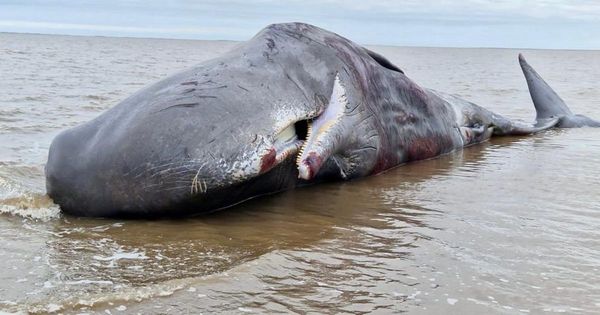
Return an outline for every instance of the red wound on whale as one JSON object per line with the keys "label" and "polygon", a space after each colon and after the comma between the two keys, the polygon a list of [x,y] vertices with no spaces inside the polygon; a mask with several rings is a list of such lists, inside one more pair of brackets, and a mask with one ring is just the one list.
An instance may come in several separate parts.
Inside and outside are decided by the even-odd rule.
{"label": "red wound on whale", "polygon": [[315,152],[310,152],[308,155],[302,162],[307,168],[309,173],[308,172],[308,176],[307,180],[312,179],[320,169],[322,162],[322,158]]}
{"label": "red wound on whale", "polygon": [[439,146],[435,140],[427,138],[421,139],[416,139],[409,145],[408,150],[408,160],[417,160],[430,158],[440,154],[440,150]]}
{"label": "red wound on whale", "polygon": [[264,173],[268,171],[275,165],[276,161],[276,150],[272,147],[265,155],[261,157],[261,161],[260,174]]}

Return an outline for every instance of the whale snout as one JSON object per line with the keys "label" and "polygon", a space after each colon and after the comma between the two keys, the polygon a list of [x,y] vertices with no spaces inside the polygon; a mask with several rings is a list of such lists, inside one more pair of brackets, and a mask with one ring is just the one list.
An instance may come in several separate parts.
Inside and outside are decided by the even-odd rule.
{"label": "whale snout", "polygon": [[[296,133],[294,124],[274,135],[246,137],[238,135],[240,139],[252,139],[238,142],[234,145],[225,146],[217,141],[192,149],[188,146],[170,151],[170,155],[158,158],[151,152],[165,146],[160,140],[151,142],[133,138],[118,138],[111,134],[101,134],[93,124],[78,127],[62,132],[52,141],[45,170],[47,194],[58,204],[65,213],[81,216],[110,217],[147,216],[184,216],[208,212],[237,203],[250,197],[275,190],[289,189],[295,185],[294,177],[295,167],[293,161],[303,142]],[[229,145],[234,141],[226,141]]]}
{"label": "whale snout", "polygon": [[[111,215],[103,211],[98,211],[100,200],[101,191],[100,187],[93,187],[87,175],[87,166],[88,160],[82,153],[81,143],[79,140],[81,135],[75,130],[67,130],[58,135],[53,141],[49,149],[48,160],[45,166],[46,184],[47,193],[61,208],[65,212],[77,215],[102,216]],[[94,194],[89,192],[94,190]]]}

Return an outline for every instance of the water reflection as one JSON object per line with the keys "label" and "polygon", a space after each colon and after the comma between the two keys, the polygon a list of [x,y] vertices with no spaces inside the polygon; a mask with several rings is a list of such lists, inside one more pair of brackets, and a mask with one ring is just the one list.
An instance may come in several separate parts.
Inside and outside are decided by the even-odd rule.
{"label": "water reflection", "polygon": [[[331,246],[337,251],[323,265],[331,270],[329,277],[340,271],[340,276],[322,280],[331,281],[330,288],[355,288],[357,293],[346,296],[340,303],[347,303],[364,297],[365,292],[358,288],[364,285],[363,277],[376,277],[372,268],[387,266],[386,260],[398,260],[409,255],[421,239],[430,240],[430,232],[440,228],[432,225],[429,217],[444,217],[444,212],[426,207],[415,196],[424,183],[441,179],[466,165],[482,162],[489,146],[508,146],[519,138],[507,138],[500,143],[481,145],[431,160],[408,164],[379,175],[351,182],[321,184],[250,201],[234,208],[203,217],[169,221],[119,221],[62,216],[60,220],[52,222],[51,235],[46,244],[48,248],[48,263],[57,277],[49,281],[51,286],[60,288],[51,294],[65,299],[65,304],[73,304],[72,294],[91,296],[119,289],[152,285],[175,279],[199,277],[226,271],[270,253],[277,253],[278,263],[287,268],[280,274],[271,274],[261,279],[266,284],[272,284],[277,292],[303,292],[303,296],[315,290],[315,296],[322,298],[319,288],[326,290],[328,285],[308,282],[301,279],[316,279],[323,270],[311,268],[315,254]],[[414,284],[415,280],[400,269],[383,275],[391,285],[397,282],[407,286]],[[39,228],[48,226],[40,223]]]}

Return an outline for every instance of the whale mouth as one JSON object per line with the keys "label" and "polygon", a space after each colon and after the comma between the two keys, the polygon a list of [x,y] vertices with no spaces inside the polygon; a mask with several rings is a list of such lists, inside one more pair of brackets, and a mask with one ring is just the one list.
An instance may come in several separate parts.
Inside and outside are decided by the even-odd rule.
{"label": "whale mouth", "polygon": [[[335,152],[340,140],[343,136],[340,124],[344,115],[344,111],[348,106],[348,101],[345,89],[340,80],[339,75],[336,75],[334,82],[332,94],[328,104],[313,115],[305,116],[305,118],[289,124],[274,137],[274,149],[268,153],[268,161],[280,163],[292,155],[296,153],[296,159],[295,163],[298,171],[298,178],[305,180],[310,180],[315,177],[326,160]],[[273,163],[269,163],[266,167],[260,167],[265,171],[271,168]]]}
{"label": "whale mouth", "polygon": [[300,179],[305,177],[300,176],[303,168],[302,154],[309,142],[308,140],[312,133],[313,120],[318,118],[319,114],[313,117],[302,119],[290,124],[274,136],[272,149],[265,154],[262,159],[261,174],[269,170],[276,165],[281,163],[295,155],[295,163],[298,170]]}
{"label": "whale mouth", "polygon": [[[314,178],[320,166],[324,161],[324,156],[314,151],[314,146],[320,146],[327,145],[327,141],[319,141],[318,137],[332,127],[331,125],[322,123],[325,122],[331,122],[331,119],[324,118],[319,115],[312,118],[300,120],[290,125],[278,133],[274,142],[274,148],[276,164],[283,162],[291,156],[296,155],[295,162],[298,172],[298,178],[309,180]],[[314,132],[315,125],[318,130]]]}
{"label": "whale mouth", "polygon": [[340,78],[338,73],[335,77],[331,95],[328,103],[322,113],[309,122],[307,126],[306,139],[299,151],[296,162],[299,178],[305,180],[310,180],[315,177],[328,158],[337,152],[340,148],[341,143],[346,136],[348,128],[344,127],[343,118],[345,114],[345,109],[349,107],[349,103],[346,90]]}
{"label": "whale mouth", "polygon": [[294,123],[294,128],[297,136],[299,140],[305,141],[308,137],[309,133],[311,129],[312,119],[304,119],[306,120],[301,120]]}
{"label": "whale mouth", "polygon": [[309,135],[311,130],[312,118],[308,118],[292,123],[282,130],[275,136],[273,143],[273,149],[272,153],[274,153],[273,166],[283,162],[292,156],[296,155],[299,157],[299,153],[306,144],[306,140]]}
{"label": "whale mouth", "polygon": [[292,155],[296,154],[295,162],[298,172],[298,178],[309,181],[314,178],[327,159],[339,149],[344,137],[344,133],[349,128],[343,124],[343,118],[345,114],[345,109],[350,107],[346,90],[337,73],[333,82],[332,93],[327,104],[319,108],[315,111],[294,122],[290,123],[286,127],[279,131],[273,139],[273,147],[262,157],[261,173],[270,170],[274,165],[282,162]]}

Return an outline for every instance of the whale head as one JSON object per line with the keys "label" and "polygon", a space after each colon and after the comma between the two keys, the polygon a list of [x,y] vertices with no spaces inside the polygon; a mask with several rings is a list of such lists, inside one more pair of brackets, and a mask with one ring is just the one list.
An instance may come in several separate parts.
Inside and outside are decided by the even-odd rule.
{"label": "whale head", "polygon": [[47,192],[66,213],[88,216],[168,216],[204,213],[230,206],[253,197],[331,178],[350,178],[367,174],[375,167],[379,148],[379,134],[373,116],[365,104],[366,71],[372,67],[393,66],[385,59],[339,36],[305,24],[295,23],[269,26],[249,41],[240,45],[231,52],[144,88],[91,121],[60,133],[51,144],[46,168]]}

